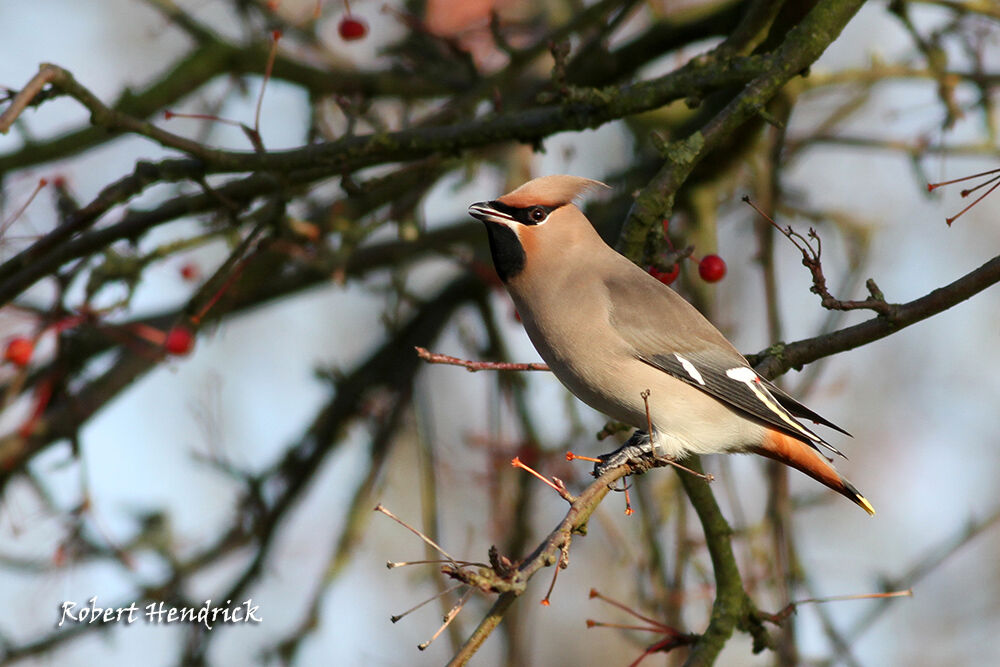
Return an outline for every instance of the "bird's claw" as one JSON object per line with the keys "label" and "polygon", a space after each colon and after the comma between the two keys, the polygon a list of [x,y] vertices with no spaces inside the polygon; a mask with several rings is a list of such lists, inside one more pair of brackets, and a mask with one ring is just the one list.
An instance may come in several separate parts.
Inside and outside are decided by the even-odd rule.
{"label": "bird's claw", "polygon": [[609,470],[625,465],[630,466],[634,472],[643,472],[655,466],[657,458],[654,447],[649,437],[645,432],[637,430],[622,447],[612,452],[597,457],[600,461],[594,465],[592,474],[595,478],[601,476]]}

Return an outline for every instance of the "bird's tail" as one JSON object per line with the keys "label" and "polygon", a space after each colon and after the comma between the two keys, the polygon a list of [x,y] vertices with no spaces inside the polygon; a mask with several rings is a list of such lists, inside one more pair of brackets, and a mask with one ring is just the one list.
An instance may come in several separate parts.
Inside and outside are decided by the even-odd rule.
{"label": "bird's tail", "polygon": [[752,448],[754,452],[783,463],[800,471],[846,497],[861,507],[870,515],[875,515],[875,510],[869,502],[848,480],[844,479],[826,459],[812,447],[797,439],[776,430],[770,430],[762,445]]}

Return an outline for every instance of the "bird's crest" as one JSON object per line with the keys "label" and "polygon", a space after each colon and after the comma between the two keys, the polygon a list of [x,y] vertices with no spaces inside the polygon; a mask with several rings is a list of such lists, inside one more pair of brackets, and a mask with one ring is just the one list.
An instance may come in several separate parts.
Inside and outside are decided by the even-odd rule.
{"label": "bird's crest", "polygon": [[535,205],[551,207],[556,207],[568,204],[588,191],[597,188],[609,188],[605,184],[595,180],[568,175],[551,175],[534,179],[525,183],[516,189],[498,199],[503,203],[517,208]]}

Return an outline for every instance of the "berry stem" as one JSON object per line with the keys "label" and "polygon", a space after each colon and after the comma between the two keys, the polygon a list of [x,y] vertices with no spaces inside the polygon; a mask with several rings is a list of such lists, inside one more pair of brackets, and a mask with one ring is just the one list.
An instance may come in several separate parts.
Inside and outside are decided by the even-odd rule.
{"label": "berry stem", "polygon": [[979,197],[965,207],[955,215],[945,219],[947,224],[949,226],[962,215],[981,201],[995,190],[1000,184],[1000,180]]}
{"label": "berry stem", "polygon": [[274,30],[272,33],[272,44],[270,49],[262,83],[255,110],[254,125],[254,131],[259,134],[259,128],[262,105],[264,94],[268,83],[271,77],[277,51],[279,41],[282,35],[281,30]]}
{"label": "berry stem", "polygon": [[927,185],[928,191],[932,191],[937,188],[940,187],[969,180],[980,177],[993,174],[1000,172],[1000,168],[994,169],[946,181],[935,183],[928,183]]}
{"label": "berry stem", "polygon": [[35,188],[27,199],[8,220],[4,221],[0,227],[0,237],[4,236],[9,228],[25,211],[37,196],[42,189],[48,185],[48,180],[42,177],[38,182]]}

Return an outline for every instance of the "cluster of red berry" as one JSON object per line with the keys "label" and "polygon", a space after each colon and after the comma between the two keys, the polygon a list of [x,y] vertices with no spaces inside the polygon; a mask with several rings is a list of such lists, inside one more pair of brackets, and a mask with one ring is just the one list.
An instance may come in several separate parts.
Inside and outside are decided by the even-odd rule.
{"label": "cluster of red berry", "polygon": [[176,355],[186,355],[193,349],[194,341],[194,333],[187,327],[183,325],[177,325],[169,330],[166,335],[164,342],[164,348],[169,354]]}
{"label": "cluster of red berry", "polygon": [[725,276],[727,268],[725,261],[719,256],[715,254],[711,254],[702,258],[698,265],[699,276],[707,282],[712,283],[718,282]]}
{"label": "cluster of red berry", "polygon": [[[165,333],[147,327],[136,333],[156,344],[162,344],[164,350],[169,354],[178,356],[190,353],[194,346],[195,336],[192,330],[181,323]],[[8,340],[4,355],[3,360],[21,368],[28,366],[32,359],[35,349],[35,340],[21,335]],[[152,332],[145,332],[147,328]]]}
{"label": "cluster of red berry", "polygon": [[27,366],[33,356],[34,348],[34,343],[31,339],[24,337],[15,337],[8,342],[4,355],[4,359],[19,367],[23,367]]}
{"label": "cluster of red berry", "polygon": [[[168,354],[177,356],[189,354],[194,347],[195,333],[191,328],[183,324],[179,324],[165,332],[142,324],[136,323],[131,326],[133,332],[154,345],[161,346]],[[58,333],[74,327],[87,318],[87,314],[83,313],[70,316],[47,327],[33,338],[18,336],[8,339],[2,360],[22,368],[28,366],[33,357],[37,340],[46,331],[51,330]],[[194,261],[187,261],[180,268],[179,273],[183,280],[190,282],[201,279],[201,269]]]}
{"label": "cluster of red berry", "polygon": [[[350,8],[349,0],[344,0],[346,15],[341,20],[338,26],[338,32],[342,39],[346,41],[351,41],[363,39],[366,35],[368,30],[367,24],[362,20],[353,17]],[[267,5],[268,10],[272,12],[277,12],[281,4],[281,0],[268,0]],[[322,13],[321,0],[317,0],[313,17],[314,19],[319,19]]]}
{"label": "cluster of red berry", "polygon": [[359,19],[355,18],[349,14],[342,18],[338,26],[338,32],[341,38],[346,41],[353,41],[362,39],[366,36],[368,29],[366,23]]}
{"label": "cluster of red berry", "polygon": [[[709,283],[714,283],[719,281],[726,275],[727,267],[725,262],[719,255],[711,254],[702,258],[698,263],[698,272],[700,277],[705,281]],[[680,271],[680,263],[673,265],[669,271],[662,271],[654,267],[650,267],[648,271],[651,275],[665,284],[668,285],[672,284],[678,276]]]}
{"label": "cluster of red berry", "polygon": [[[698,263],[698,273],[702,280],[709,283],[717,283],[725,277],[727,270],[727,266],[724,260],[717,254],[709,254],[698,260],[693,257],[690,258]],[[680,272],[680,262],[673,265],[667,272],[651,266],[648,271],[653,277],[667,285],[673,284]],[[666,237],[669,220],[664,220],[663,225],[665,238]],[[667,238],[667,243],[672,246]]]}
{"label": "cluster of red berry", "polygon": [[349,1],[345,0],[345,6],[346,14],[340,21],[338,25],[338,32],[341,38],[345,41],[354,41],[362,39],[367,35],[368,27],[366,23],[362,20],[354,17],[351,13]]}

